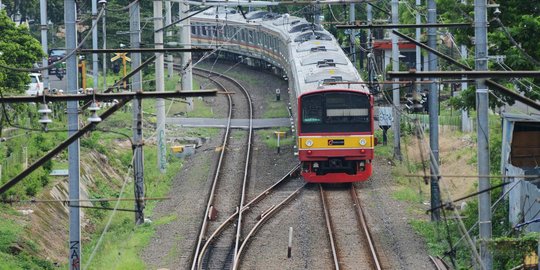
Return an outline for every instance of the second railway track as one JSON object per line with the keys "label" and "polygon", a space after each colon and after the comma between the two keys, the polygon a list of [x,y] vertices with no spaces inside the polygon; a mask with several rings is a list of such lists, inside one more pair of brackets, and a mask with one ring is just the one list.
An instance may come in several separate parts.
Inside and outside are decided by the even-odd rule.
{"label": "second railway track", "polygon": [[364,216],[363,210],[357,195],[355,185],[349,184],[346,188],[342,186],[327,187],[319,185],[320,194],[323,208],[333,260],[333,269],[382,269],[380,258],[367,223]]}
{"label": "second railway track", "polygon": [[[232,93],[227,95],[229,106],[229,115],[220,154],[213,181],[209,192],[207,205],[200,229],[196,246],[194,252],[191,269],[205,268],[210,269],[221,269],[230,265],[236,253],[239,238],[234,230],[230,229],[224,232],[220,238],[211,248],[212,252],[208,253],[206,259],[202,261],[202,265],[198,265],[201,248],[207,239],[208,233],[212,231],[231,214],[243,206],[245,195],[245,187],[249,173],[249,165],[251,153],[252,129],[252,119],[253,113],[251,100],[249,94],[245,88],[233,79],[217,73],[198,69],[193,72],[199,76],[208,78],[225,91]],[[230,122],[232,118],[239,119],[247,119],[248,125],[245,130],[231,130]]]}

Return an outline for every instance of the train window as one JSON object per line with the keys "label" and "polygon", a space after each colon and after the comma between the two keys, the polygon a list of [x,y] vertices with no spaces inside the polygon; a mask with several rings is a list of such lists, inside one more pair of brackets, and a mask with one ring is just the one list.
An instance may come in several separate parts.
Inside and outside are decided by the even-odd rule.
{"label": "train window", "polygon": [[197,35],[196,32],[196,27],[195,26],[191,26],[191,32],[193,35]]}
{"label": "train window", "polygon": [[306,96],[302,98],[302,123],[305,124],[321,123],[323,119],[323,95],[309,95],[311,96]]}
{"label": "train window", "polygon": [[250,29],[247,33],[248,35],[248,39],[247,39],[250,44],[253,44],[254,42],[254,32],[251,30]]}
{"label": "train window", "polygon": [[204,36],[206,36],[207,35],[207,31],[206,26],[202,26],[202,33],[200,33]]}
{"label": "train window", "polygon": [[370,131],[371,127],[370,118],[370,101],[369,96],[361,94],[348,92],[329,92],[303,96],[301,102],[302,121],[300,129],[302,133],[333,132],[365,132]]}

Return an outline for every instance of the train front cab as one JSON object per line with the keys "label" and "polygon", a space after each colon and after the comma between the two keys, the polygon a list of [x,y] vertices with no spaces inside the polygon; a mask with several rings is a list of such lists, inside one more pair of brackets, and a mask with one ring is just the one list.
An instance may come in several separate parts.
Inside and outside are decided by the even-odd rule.
{"label": "train front cab", "polygon": [[302,164],[302,175],[306,182],[333,183],[365,181],[371,176],[374,147],[376,143],[373,133],[373,97],[368,94],[348,90],[325,90],[302,95],[298,101],[299,136],[298,140],[299,158]]}

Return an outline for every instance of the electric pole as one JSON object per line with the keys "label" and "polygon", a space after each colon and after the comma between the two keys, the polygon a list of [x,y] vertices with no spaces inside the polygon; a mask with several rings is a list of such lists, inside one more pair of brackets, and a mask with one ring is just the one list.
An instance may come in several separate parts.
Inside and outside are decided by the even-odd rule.
{"label": "electric pole", "polygon": [[[462,110],[461,112],[462,126],[462,132],[470,132],[471,128],[468,114],[467,110]],[[461,46],[461,55],[463,60],[467,60],[468,54],[467,46],[463,44]],[[461,91],[465,91],[468,87],[468,84],[466,80],[466,77],[463,77],[463,81],[461,85]],[[467,4],[466,0],[461,0],[461,4]]]}
{"label": "electric pole", "polygon": [[[77,56],[74,52],[77,46],[77,38],[76,25],[77,15],[75,0],[64,0],[64,17],[66,33],[66,50],[68,54],[72,54],[66,59],[67,94],[77,94],[78,90],[78,82],[77,77],[78,73]],[[70,205],[69,210],[69,270],[79,270],[81,263],[81,245],[80,238],[81,234],[80,229],[80,207]],[[78,139],[68,146],[69,199],[76,202],[79,201],[80,190],[79,188],[80,166],[79,162],[80,154],[80,141]],[[76,134],[79,128],[78,105],[78,101],[67,101],[68,127],[68,136]]]}
{"label": "electric pole", "polygon": [[[356,61],[357,57],[356,55],[355,36],[355,30],[353,29],[349,29],[350,31],[350,52],[352,56],[351,60],[352,60],[353,65],[356,69]],[[349,10],[350,16],[350,23],[353,24],[355,23],[355,4],[353,3],[351,3],[349,8],[351,9]]]}
{"label": "electric pole", "polygon": [[[133,99],[133,138],[134,158],[133,162],[134,182],[135,210],[135,223],[139,225],[144,223],[144,201],[140,200],[144,197],[144,168],[142,120],[142,99]],[[131,48],[136,49],[140,48],[141,35],[140,30],[140,5],[138,1],[132,4],[130,8],[130,38]],[[138,72],[133,76],[132,85],[132,91],[137,92],[142,91],[142,76],[140,72]],[[141,64],[141,57],[140,53],[132,53],[131,59],[133,67],[138,68]]]}
{"label": "electric pole", "polygon": [[[421,54],[421,48],[418,46],[415,47],[416,51],[416,69],[417,71],[421,71],[422,69]],[[416,0],[416,24],[419,25],[421,24],[421,19],[420,10],[421,4],[422,6],[421,0]],[[415,31],[416,36],[416,40],[417,42],[421,42],[421,28],[416,28]],[[422,89],[421,88],[421,84],[417,84],[416,89],[417,93],[421,93]],[[417,80],[418,82],[422,79],[418,78]]]}
{"label": "electric pole", "polygon": [[[160,171],[163,174],[166,170],[166,147],[165,124],[165,100],[160,98],[156,100],[157,130],[157,164]],[[163,30],[158,30],[163,28],[163,4],[161,0],[154,0],[153,4],[154,14],[154,31],[154,41],[156,49],[163,49]],[[156,92],[164,92],[164,53],[155,53],[156,57],[155,64],[155,78]]]}
{"label": "electric pole", "polygon": [[[477,152],[478,158],[479,190],[488,190],[490,187],[489,170],[489,144],[488,105],[489,99],[487,87],[485,83],[485,79],[477,79],[476,82],[477,132],[478,147]],[[488,56],[487,45],[487,5],[486,0],[474,0],[475,39],[475,71],[487,71]],[[480,255],[484,268],[488,270],[492,270],[492,256],[489,250],[487,241],[491,238],[492,234],[491,213],[491,203],[490,192],[483,192],[479,194],[479,237]]]}
{"label": "electric pole", "polygon": [[[181,24],[180,37],[180,43],[183,43],[186,49],[190,49],[191,39],[191,29],[190,18],[186,19],[187,16],[189,16],[189,4],[180,2],[179,5],[179,17],[184,19]],[[192,65],[191,52],[184,52],[181,57],[181,80],[182,90],[186,91],[187,90],[193,89],[192,80]],[[193,98],[188,98],[188,110],[193,110]]]}
{"label": "electric pole", "polygon": [[[166,17],[165,21],[166,25],[171,25],[172,21],[172,10],[171,1],[165,1],[165,11]],[[167,74],[168,78],[172,77],[173,75],[173,56],[170,52],[167,56],[167,68],[168,72]],[[168,30],[165,35],[169,38],[169,42],[170,41],[170,37],[172,37],[172,31]]]}
{"label": "electric pole", "polygon": [[[106,10],[103,11],[102,22],[102,33],[103,45],[103,49],[106,49],[107,47],[106,28]],[[107,53],[103,53],[103,59],[102,74],[104,79],[103,82],[104,90],[107,89],[107,72],[106,74],[107,68]]]}
{"label": "electric pole", "polygon": [[[48,55],[48,26],[47,9],[47,5],[46,0],[40,0],[40,14],[41,42],[43,50]],[[42,71],[44,89],[45,88],[50,90],[49,71],[46,69]],[[42,66],[44,67],[48,65],[48,57],[44,56],[42,60]],[[2,4],[0,0],[0,11]]]}
{"label": "electric pole", "polygon": [[[392,84],[393,90],[393,103],[394,107],[393,114],[394,121],[393,125],[394,131],[394,158],[401,161],[400,136],[400,91],[398,83],[399,79],[395,78],[396,84]],[[399,57],[398,36],[394,34],[391,34],[392,40],[392,70],[395,72],[399,71]],[[398,0],[392,0],[391,5],[392,23],[396,25],[399,24],[398,4]]]}
{"label": "electric pole", "polygon": [[[98,70],[98,57],[97,53],[93,53],[92,56],[92,62],[93,86],[93,90],[97,92],[98,86],[98,75],[99,77]],[[99,0],[92,0],[92,24],[93,26],[97,26],[97,1]],[[92,32],[92,48],[94,49],[98,49],[98,31],[97,27],[93,27]],[[85,74],[81,75],[85,77]]]}
{"label": "electric pole", "polygon": [[[432,176],[430,180],[431,196],[431,207],[438,207],[440,203],[439,176],[439,149],[438,126],[438,113],[439,109],[438,98],[439,94],[438,85],[436,82],[437,78],[429,78],[434,82],[430,84],[429,99],[428,98],[429,109],[430,146],[431,150],[430,161],[430,171]],[[428,24],[435,24],[437,20],[436,4],[435,0],[428,0]],[[428,30],[428,46],[436,51],[437,48],[437,28],[431,26]],[[438,71],[438,57],[433,53],[429,51],[428,58],[430,71]],[[440,211],[439,208],[431,212],[431,221],[440,221]]]}

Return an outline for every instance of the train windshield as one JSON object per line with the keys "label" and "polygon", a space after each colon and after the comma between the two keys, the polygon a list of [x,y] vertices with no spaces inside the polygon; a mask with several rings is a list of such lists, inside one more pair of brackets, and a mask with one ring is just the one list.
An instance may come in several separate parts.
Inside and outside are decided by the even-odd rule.
{"label": "train windshield", "polygon": [[367,132],[371,131],[370,118],[371,120],[369,97],[366,95],[354,93],[342,92],[333,92],[331,93],[321,93],[303,96],[301,100],[301,105],[302,121],[301,132],[306,133],[337,132]]}

